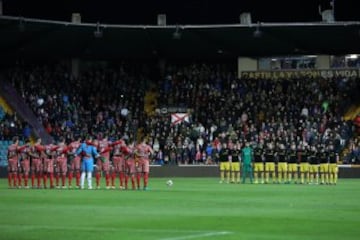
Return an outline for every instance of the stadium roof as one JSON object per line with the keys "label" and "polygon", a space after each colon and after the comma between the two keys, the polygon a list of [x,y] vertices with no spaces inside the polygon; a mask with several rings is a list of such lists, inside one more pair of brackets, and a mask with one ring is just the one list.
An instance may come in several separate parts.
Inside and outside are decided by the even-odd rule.
{"label": "stadium roof", "polygon": [[[69,22],[34,19],[6,16],[0,16],[0,52],[3,57],[54,57],[65,58],[72,57],[104,59],[141,58],[154,58],[158,57],[173,58],[235,58],[239,56],[247,56],[252,57],[290,55],[325,54],[338,55],[352,53],[360,53],[360,22],[341,22],[327,23],[323,22],[305,23],[264,23],[245,25],[237,24],[215,25],[171,25],[167,26],[147,25],[117,25],[88,23],[76,24]],[[97,30],[102,31],[102,36],[93,33]]]}

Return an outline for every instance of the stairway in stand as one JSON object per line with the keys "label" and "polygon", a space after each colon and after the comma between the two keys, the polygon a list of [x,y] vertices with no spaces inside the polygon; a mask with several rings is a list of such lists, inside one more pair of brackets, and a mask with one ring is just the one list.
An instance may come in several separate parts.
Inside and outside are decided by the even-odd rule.
{"label": "stairway in stand", "polygon": [[352,105],[345,114],[344,116],[344,120],[346,121],[351,120],[351,121],[355,119],[358,114],[359,116],[360,112],[360,104],[356,104],[358,105]]}
{"label": "stairway in stand", "polygon": [[5,112],[11,115],[13,114],[13,110],[12,109],[6,101],[1,95],[0,98],[0,108],[1,106],[4,111]]}

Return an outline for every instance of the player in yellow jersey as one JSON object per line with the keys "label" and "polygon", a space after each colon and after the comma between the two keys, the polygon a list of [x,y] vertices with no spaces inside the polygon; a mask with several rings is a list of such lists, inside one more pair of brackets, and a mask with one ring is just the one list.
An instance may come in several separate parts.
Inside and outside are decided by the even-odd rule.
{"label": "player in yellow jersey", "polygon": [[254,149],[253,153],[254,157],[254,172],[255,184],[258,184],[259,182],[259,173],[261,177],[260,179],[260,183],[264,184],[264,171],[263,152],[263,148],[261,144],[258,144]]}
{"label": "player in yellow jersey", "polygon": [[299,145],[298,154],[298,160],[300,167],[300,171],[301,179],[300,183],[302,184],[310,182],[309,181],[309,165],[308,161],[309,153],[308,147],[302,144]]}
{"label": "player in yellow jersey", "polygon": [[[277,152],[278,162],[278,177],[277,182],[279,183],[286,183],[287,181],[287,169],[288,171],[287,162],[287,150],[285,149],[285,145],[281,143],[278,148]],[[284,179],[284,182],[283,181]]]}
{"label": "player in yellow jersey", "polygon": [[231,183],[240,183],[240,167],[241,149],[241,143],[236,143],[231,151],[231,162],[230,166],[231,174]]}
{"label": "player in yellow jersey", "polygon": [[318,149],[314,146],[311,146],[310,155],[309,153],[308,161],[310,165],[309,168],[309,177],[310,175],[309,182],[311,184],[318,184],[319,182],[318,174],[319,172],[319,153]]}
{"label": "player in yellow jersey", "polygon": [[226,182],[229,183],[230,181],[230,163],[231,153],[226,143],[224,143],[223,142],[222,147],[219,153],[220,169],[220,183],[223,183],[226,176]]}
{"label": "player in yellow jersey", "polygon": [[269,183],[270,181],[270,175],[271,175],[273,183],[275,183],[276,176],[275,175],[275,159],[276,153],[274,150],[274,145],[271,141],[269,144],[268,142],[267,148],[265,151],[264,155],[265,157],[265,166],[266,178],[265,183]]}
{"label": "player in yellow jersey", "polygon": [[321,184],[329,184],[329,166],[328,155],[328,151],[326,151],[325,146],[322,145],[320,149],[320,151],[318,155],[319,156],[319,160],[320,164],[319,171],[321,179],[320,185]]}
{"label": "player in yellow jersey", "polygon": [[290,150],[288,153],[288,183],[291,183],[293,177],[295,185],[297,183],[298,173],[298,159],[297,154],[296,147],[295,143],[292,143],[290,149]]}
{"label": "player in yellow jersey", "polygon": [[328,149],[329,165],[329,182],[331,185],[335,185],[337,184],[338,174],[338,166],[337,164],[339,160],[339,156],[337,152],[334,150],[334,146],[331,144],[330,144]]}

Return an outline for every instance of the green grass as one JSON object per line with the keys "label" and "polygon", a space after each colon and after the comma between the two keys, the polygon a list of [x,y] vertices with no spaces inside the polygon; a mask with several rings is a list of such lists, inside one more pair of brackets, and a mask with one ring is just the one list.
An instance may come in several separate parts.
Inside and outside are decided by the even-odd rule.
{"label": "green grass", "polygon": [[291,185],[246,185],[220,184],[216,178],[175,178],[173,187],[168,188],[165,183],[167,179],[155,178],[150,179],[151,191],[89,190],[43,190],[7,189],[7,180],[0,179],[0,240],[40,239],[63,240],[78,239],[95,240],[130,239],[140,240],[164,239],[171,240],[204,239],[208,240],[215,239],[302,239],[360,239],[360,179],[340,180],[337,186]]}

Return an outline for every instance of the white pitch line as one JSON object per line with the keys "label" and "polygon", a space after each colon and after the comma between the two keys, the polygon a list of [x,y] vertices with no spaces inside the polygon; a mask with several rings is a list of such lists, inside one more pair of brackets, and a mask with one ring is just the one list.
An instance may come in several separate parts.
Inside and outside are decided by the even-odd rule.
{"label": "white pitch line", "polygon": [[185,240],[198,238],[205,237],[210,237],[214,236],[227,235],[232,233],[230,232],[222,231],[224,232],[211,232],[200,234],[189,235],[178,237],[166,238],[158,239],[161,240]]}
{"label": "white pitch line", "polygon": [[151,229],[127,228],[101,227],[97,227],[75,226],[50,226],[40,225],[42,226],[36,225],[17,225],[1,224],[0,229],[15,229],[16,231],[21,230],[35,230],[39,229],[62,230],[67,230],[90,231],[102,231],[107,230],[105,231],[120,232],[148,232],[171,233],[194,233],[203,234],[214,233],[218,234],[220,232],[211,232],[211,230],[196,230],[174,229]]}

